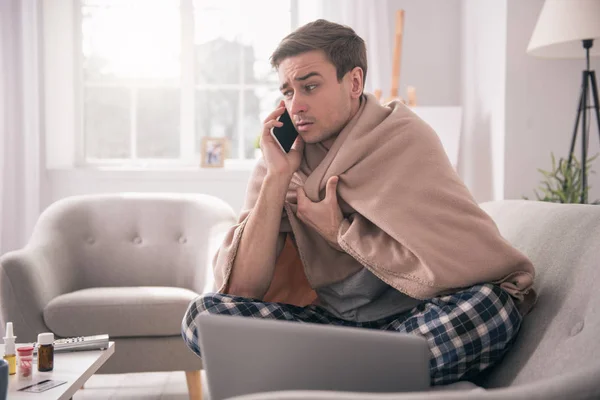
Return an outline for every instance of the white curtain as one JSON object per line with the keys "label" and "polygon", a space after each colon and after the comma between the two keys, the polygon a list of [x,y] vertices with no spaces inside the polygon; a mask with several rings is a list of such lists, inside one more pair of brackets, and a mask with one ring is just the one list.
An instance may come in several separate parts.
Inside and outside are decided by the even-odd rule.
{"label": "white curtain", "polygon": [[39,18],[37,0],[1,0],[0,5],[0,254],[22,247],[26,243],[40,211],[42,181],[44,161],[42,151],[42,141],[39,116],[39,81],[40,83],[38,48]]}
{"label": "white curtain", "polygon": [[394,34],[393,26],[395,15],[395,9],[391,8],[388,0],[373,1],[369,0],[302,0],[298,2],[299,25],[321,18],[334,22],[349,26],[366,42],[368,63],[367,78],[365,85],[365,91],[370,92],[380,88],[383,92],[383,97],[389,96],[389,89],[391,85],[391,77]]}

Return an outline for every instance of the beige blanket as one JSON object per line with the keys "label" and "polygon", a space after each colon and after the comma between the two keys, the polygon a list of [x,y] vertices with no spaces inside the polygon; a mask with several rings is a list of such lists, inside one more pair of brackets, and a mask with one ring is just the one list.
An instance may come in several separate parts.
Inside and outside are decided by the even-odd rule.
{"label": "beige blanket", "polygon": [[[278,258],[273,281],[265,299],[304,305],[314,299],[313,289],[342,280],[364,267],[397,290],[417,299],[426,299],[480,283],[496,282],[515,298],[522,314],[526,314],[537,299],[532,288],[535,272],[530,260],[506,241],[500,234],[494,222],[478,205],[451,165],[438,137],[428,125],[401,103],[392,102],[385,106],[380,105],[372,95],[364,95],[358,112],[339,135],[329,150],[321,144],[306,145],[302,164],[292,179],[282,214],[281,232],[291,234],[302,263],[294,262],[295,252],[287,250]],[[335,250],[319,235],[296,217],[296,188],[301,185],[312,202],[323,200],[328,177],[339,175],[338,197],[345,219],[339,229],[338,242],[343,251]],[[214,272],[219,291],[225,292],[238,245],[248,217],[253,210],[266,170],[262,159],[257,165],[249,183],[245,205],[238,224],[232,228],[215,259]]]}

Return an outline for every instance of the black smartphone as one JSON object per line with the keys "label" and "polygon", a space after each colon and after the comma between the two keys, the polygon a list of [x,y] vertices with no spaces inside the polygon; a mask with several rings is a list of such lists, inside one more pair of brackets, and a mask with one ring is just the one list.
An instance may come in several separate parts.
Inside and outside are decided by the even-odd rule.
{"label": "black smartphone", "polygon": [[280,127],[273,127],[271,130],[271,134],[284,152],[288,154],[291,149],[293,144],[297,138],[298,134],[293,124],[289,114],[286,109],[282,115],[277,119],[284,124]]}

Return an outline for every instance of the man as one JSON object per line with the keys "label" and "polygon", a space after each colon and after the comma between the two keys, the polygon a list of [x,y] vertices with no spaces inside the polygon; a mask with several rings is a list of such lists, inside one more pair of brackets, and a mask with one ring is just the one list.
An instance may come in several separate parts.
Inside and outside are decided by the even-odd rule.
{"label": "man", "polygon": [[[202,295],[191,303],[182,323],[182,334],[188,346],[200,356],[195,319],[201,313],[225,314],[360,327],[412,333],[426,337],[431,349],[431,383],[437,385],[471,378],[501,358],[513,342],[524,316],[535,300],[533,267],[527,258],[503,240],[491,218],[480,209],[452,167],[434,131],[397,100],[384,107],[362,89],[367,70],[365,42],[350,28],[321,20],[303,26],[283,39],[270,59],[278,71],[283,101],[265,120],[261,140],[263,156],[253,172],[239,224],[231,228],[215,259],[214,271],[219,293]],[[269,134],[286,108],[300,134],[291,151],[285,154]]]}

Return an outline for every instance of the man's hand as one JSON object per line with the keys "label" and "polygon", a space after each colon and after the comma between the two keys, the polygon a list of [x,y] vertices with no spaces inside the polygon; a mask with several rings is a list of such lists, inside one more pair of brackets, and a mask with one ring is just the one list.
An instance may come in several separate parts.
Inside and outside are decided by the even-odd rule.
{"label": "man's hand", "polygon": [[336,190],[339,177],[333,176],[327,181],[325,198],[319,202],[312,202],[306,195],[302,187],[297,189],[297,216],[306,224],[315,230],[334,248],[341,251],[341,249],[337,241],[338,230],[343,220],[343,215],[338,203]]}
{"label": "man's hand", "polygon": [[284,124],[276,119],[283,114],[286,109],[282,100],[278,108],[269,115],[264,121],[260,144],[268,173],[277,176],[283,176],[289,180],[299,167],[304,147],[304,142],[299,134],[289,153],[283,152],[271,135],[271,129],[274,127],[280,127]]}

